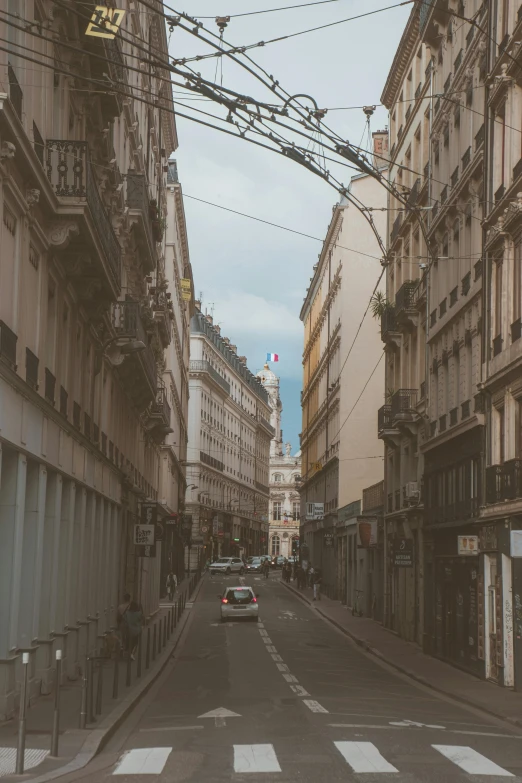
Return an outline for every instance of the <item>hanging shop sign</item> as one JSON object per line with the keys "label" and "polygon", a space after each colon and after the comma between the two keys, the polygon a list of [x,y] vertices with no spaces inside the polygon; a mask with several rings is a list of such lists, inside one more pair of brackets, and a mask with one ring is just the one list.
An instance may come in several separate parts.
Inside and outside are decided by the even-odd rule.
{"label": "hanging shop sign", "polygon": [[306,516],[306,520],[319,520],[323,519],[324,515],[324,503],[307,503]]}
{"label": "hanging shop sign", "polygon": [[125,14],[125,10],[113,8],[107,6],[97,5],[92,15],[86,30],[85,34],[89,36],[108,39],[114,39],[120,28]]}
{"label": "hanging shop sign", "polygon": [[181,282],[181,293],[183,301],[191,301],[191,283],[190,279],[182,278],[180,282]]}
{"label": "hanging shop sign", "polygon": [[395,540],[393,543],[393,565],[398,568],[411,567],[413,566],[413,539],[400,538]]}
{"label": "hanging shop sign", "polygon": [[362,520],[358,520],[357,533],[358,531],[357,542],[358,547],[364,548],[368,548],[377,546],[377,518],[369,518]]}
{"label": "hanging shop sign", "polygon": [[138,546],[153,546],[155,543],[155,538],[156,526],[153,524],[136,524],[134,527],[134,544]]}
{"label": "hanging shop sign", "polygon": [[479,536],[458,536],[458,556],[475,556],[479,554]]}
{"label": "hanging shop sign", "polygon": [[144,525],[155,525],[158,520],[158,510],[156,504],[152,503],[142,503],[140,511],[140,522]]}

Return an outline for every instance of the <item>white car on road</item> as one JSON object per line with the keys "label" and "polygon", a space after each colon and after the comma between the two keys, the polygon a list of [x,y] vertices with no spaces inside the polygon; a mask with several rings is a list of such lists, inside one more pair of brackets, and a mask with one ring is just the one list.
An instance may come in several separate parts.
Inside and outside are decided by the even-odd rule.
{"label": "white car on road", "polygon": [[259,620],[259,605],[257,601],[257,597],[252,587],[246,586],[239,586],[235,587],[227,587],[222,595],[218,596],[221,602],[221,621],[224,622],[231,619],[237,619],[241,617],[245,617],[255,622]]}
{"label": "white car on road", "polygon": [[210,564],[209,568],[211,575],[219,573],[224,573],[228,575],[232,573],[238,573],[242,576],[245,570],[243,561],[239,558],[231,557],[223,557]]}

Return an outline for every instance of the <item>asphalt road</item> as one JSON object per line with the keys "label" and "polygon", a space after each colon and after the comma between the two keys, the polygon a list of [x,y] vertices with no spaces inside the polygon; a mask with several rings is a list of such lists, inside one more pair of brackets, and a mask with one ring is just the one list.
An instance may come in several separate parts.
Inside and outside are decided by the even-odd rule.
{"label": "asphalt road", "polygon": [[[113,780],[131,783],[218,783],[222,781],[301,781],[309,783],[361,780],[371,782],[391,780],[418,783],[499,779],[506,776],[522,781],[522,735],[496,720],[445,699],[405,678],[366,654],[279,583],[279,571],[267,581],[252,575],[241,580],[259,589],[260,624],[242,621],[220,624],[218,595],[226,584],[238,584],[238,576],[207,578],[192,607],[190,620],[175,659],[107,747],[76,779],[91,783]],[[206,717],[215,710],[235,713]]]}

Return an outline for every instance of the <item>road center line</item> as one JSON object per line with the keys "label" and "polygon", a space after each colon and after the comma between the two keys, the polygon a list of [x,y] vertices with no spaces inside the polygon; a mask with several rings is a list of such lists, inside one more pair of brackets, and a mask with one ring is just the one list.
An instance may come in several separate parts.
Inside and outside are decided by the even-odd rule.
{"label": "road center line", "polygon": [[312,712],[317,713],[328,713],[328,710],[326,709],[315,700],[304,699],[303,702]]}
{"label": "road center line", "polygon": [[259,632],[262,637],[264,637],[268,636],[268,632],[263,628],[264,629],[259,629]]}
{"label": "road center line", "polygon": [[[303,686],[295,685],[291,685],[290,687],[293,692],[297,695],[301,697],[308,696],[310,695],[305,689]],[[331,725],[333,724],[328,724]]]}
{"label": "road center line", "polygon": [[297,678],[293,675],[288,673],[283,673],[283,676],[286,681],[290,683],[298,683],[298,682]]}
{"label": "road center line", "polygon": [[276,646],[267,646],[266,648],[269,653],[276,653],[277,651],[275,647]]}
{"label": "road center line", "polygon": [[283,663],[278,663],[277,666],[278,670],[282,672],[288,672],[289,670],[289,666]]}
{"label": "road center line", "polygon": [[267,636],[268,637],[262,637],[263,642],[267,645],[271,645],[272,644],[272,640]]}
{"label": "road center line", "polygon": [[282,662],[282,659],[280,655],[273,653],[272,652],[271,656],[274,661],[278,662]]}

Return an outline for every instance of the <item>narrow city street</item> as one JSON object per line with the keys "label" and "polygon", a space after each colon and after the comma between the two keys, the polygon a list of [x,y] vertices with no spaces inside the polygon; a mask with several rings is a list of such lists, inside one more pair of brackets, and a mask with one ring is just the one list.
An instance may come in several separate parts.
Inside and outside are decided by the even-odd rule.
{"label": "narrow city street", "polygon": [[[101,754],[86,769],[61,780],[104,781],[115,774],[120,780],[197,783],[243,779],[315,782],[365,778],[368,782],[388,774],[405,781],[464,781],[470,774],[487,780],[499,776],[522,778],[522,734],[491,718],[459,706],[412,682],[371,658],[321,618],[280,583],[280,572],[272,572],[268,581],[260,577],[206,577],[193,604],[186,634],[171,665]],[[259,594],[260,618],[259,624],[244,621],[221,623],[218,596],[226,585],[239,581],[252,585]]]}

